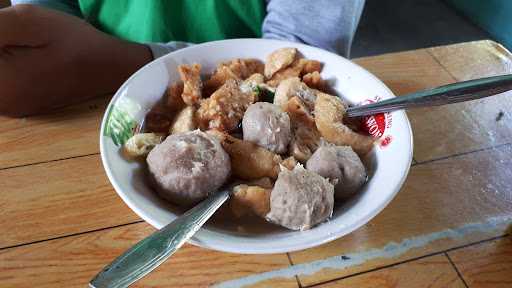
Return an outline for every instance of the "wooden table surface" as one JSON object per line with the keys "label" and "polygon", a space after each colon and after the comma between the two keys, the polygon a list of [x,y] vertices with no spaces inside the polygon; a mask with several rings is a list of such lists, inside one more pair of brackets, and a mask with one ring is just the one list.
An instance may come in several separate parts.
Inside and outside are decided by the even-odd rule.
{"label": "wooden table surface", "polygon": [[[292,253],[269,255],[242,255],[223,253],[186,245],[154,272],[137,283],[134,287],[385,287],[512,287],[512,104],[512,95],[500,95],[491,98],[436,108],[420,109],[408,112],[414,134],[414,162],[405,185],[388,207],[368,224],[347,236],[316,248]],[[108,99],[98,99],[48,115],[21,119],[0,118],[0,287],[83,287],[105,265],[122,252],[155,230],[129,209],[117,195],[108,181],[100,162],[98,139],[100,121]],[[512,54],[490,40],[448,46],[356,59],[355,61],[382,79],[397,95],[473,78],[508,73],[512,71]]]}

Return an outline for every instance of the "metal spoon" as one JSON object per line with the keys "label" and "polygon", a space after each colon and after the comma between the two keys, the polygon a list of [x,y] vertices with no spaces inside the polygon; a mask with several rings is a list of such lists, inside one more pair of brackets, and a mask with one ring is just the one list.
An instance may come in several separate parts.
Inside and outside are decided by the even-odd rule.
{"label": "metal spoon", "polygon": [[90,287],[97,288],[109,288],[126,287],[143,277],[161,264],[176,251],[200,229],[200,228],[229,197],[231,189],[226,189],[210,196],[205,200],[176,219],[172,222],[141,241],[117,258],[93,278],[89,284]]}
{"label": "metal spoon", "polygon": [[405,109],[418,107],[435,106],[467,101],[486,97],[498,94],[512,89],[512,74],[497,76],[461,82],[442,86],[429,90],[421,91],[390,99],[367,105],[350,107],[346,111],[346,117],[354,117],[370,115],[380,113],[389,112],[400,109]]}

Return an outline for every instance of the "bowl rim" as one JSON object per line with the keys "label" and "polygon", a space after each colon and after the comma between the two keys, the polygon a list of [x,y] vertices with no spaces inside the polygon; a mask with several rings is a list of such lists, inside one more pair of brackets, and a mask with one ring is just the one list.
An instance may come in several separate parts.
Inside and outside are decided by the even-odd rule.
{"label": "bowl rim", "polygon": [[[131,201],[118,184],[116,180],[106,157],[106,151],[105,142],[107,138],[104,135],[108,113],[114,104],[122,95],[126,87],[130,85],[133,79],[160,62],[164,62],[165,58],[171,58],[176,54],[188,49],[200,49],[221,44],[226,44],[244,41],[279,42],[278,43],[299,49],[303,48],[316,50],[320,53],[327,53],[343,62],[348,62],[348,64],[354,66],[367,77],[380,85],[392,98],[397,97],[382,81],[370,72],[356,63],[332,52],[316,47],[304,44],[280,40],[255,38],[240,38],[236,39],[231,39],[214,41],[198,44],[174,51],[159,58],[153,60],[142,67],[134,73],[119,87],[106,108],[100,125],[100,154],[103,166],[110,182],[117,194],[129,208],[150,225],[157,229],[161,229],[164,226],[147,216],[144,210]],[[413,134],[410,122],[404,110],[392,112],[399,114],[404,120],[406,127],[405,131],[409,136],[406,142],[410,148],[407,156],[406,167],[398,183],[388,195],[385,201],[381,202],[378,208],[373,210],[369,213],[355,221],[348,232],[341,229],[327,235],[318,236],[311,238],[307,241],[291,244],[285,247],[276,247],[266,246],[264,251],[259,248],[252,248],[246,245],[242,241],[237,245],[224,245],[220,242],[206,239],[209,235],[202,235],[202,228],[187,242],[196,246],[226,252],[244,254],[268,254],[292,252],[307,249],[321,245],[342,237],[353,232],[370,221],[386,207],[395,197],[402,187],[409,173],[413,157]]]}

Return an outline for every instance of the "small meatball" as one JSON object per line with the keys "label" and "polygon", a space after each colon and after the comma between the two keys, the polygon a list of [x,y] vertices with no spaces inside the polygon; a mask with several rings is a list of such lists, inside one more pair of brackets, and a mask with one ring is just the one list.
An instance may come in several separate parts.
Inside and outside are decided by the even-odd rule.
{"label": "small meatball", "polygon": [[290,99],[294,97],[298,97],[306,106],[309,112],[312,112],[314,109],[314,104],[316,100],[316,95],[315,91],[311,89],[297,77],[293,77],[285,80],[280,83],[277,87],[275,92],[274,103],[275,104],[282,107],[284,109]]}
{"label": "small meatball", "polygon": [[197,129],[197,124],[195,120],[195,114],[196,110],[194,106],[188,106],[182,110],[176,115],[174,120],[171,126],[169,133],[172,134],[187,132],[192,131]]}
{"label": "small meatball", "polygon": [[281,154],[287,151],[286,150],[291,138],[290,123],[290,119],[287,113],[282,111],[279,107],[273,104],[264,102],[258,102],[251,105],[245,113],[242,121],[243,135],[244,140],[252,142],[275,153]]}
{"label": "small meatball", "polygon": [[264,69],[264,75],[269,79],[278,71],[289,66],[295,60],[297,53],[297,48],[281,48],[273,52],[267,57]]}
{"label": "small meatball", "polygon": [[282,158],[278,155],[251,142],[238,139],[230,135],[215,130],[211,130],[207,132],[217,138],[221,143],[225,150],[230,156],[233,175],[241,179],[248,180],[253,180],[265,177],[276,179],[280,169],[279,165],[282,161]]}
{"label": "small meatball", "polygon": [[254,103],[257,97],[256,93],[252,91],[242,91],[241,87],[242,81],[228,80],[225,84],[208,98],[202,101],[197,112],[197,118],[200,126],[203,130],[214,129],[222,131],[231,131],[237,128],[246,110],[250,104]]}
{"label": "small meatball", "polygon": [[368,153],[373,147],[374,140],[372,137],[360,134],[353,131],[342,123],[345,112],[345,107],[340,98],[330,95],[318,92],[315,104],[315,118],[316,126],[322,137],[329,142],[339,146],[351,146],[354,151],[360,156],[362,157]]}
{"label": "small meatball", "polygon": [[131,158],[145,157],[154,147],[162,142],[164,137],[160,135],[153,133],[141,133],[133,135],[130,139],[126,140],[128,141],[124,144],[124,152],[126,157]]}
{"label": "small meatball", "polygon": [[166,140],[154,148],[149,154],[146,160],[148,166],[150,182],[161,197],[181,206],[188,206],[197,203],[216,191],[224,184],[230,174],[231,168],[229,156],[215,137],[197,130],[190,132],[175,134],[168,136]]}
{"label": "small meatball", "polygon": [[263,218],[264,218],[270,210],[270,199],[271,189],[267,189],[259,186],[251,186],[242,184],[234,187],[232,196],[230,200],[230,207],[232,211],[236,217],[241,217],[248,214],[252,213]]}
{"label": "small meatball", "polygon": [[167,94],[167,101],[166,103],[168,108],[172,111],[179,111],[185,107],[186,105],[183,101],[182,95],[184,86],[182,81],[178,81],[169,87],[168,88],[166,92]]}
{"label": "small meatball", "polygon": [[292,171],[285,169],[281,171],[272,191],[270,201],[270,211],[266,217],[269,221],[293,230],[306,230],[326,220],[332,215],[334,202],[334,186],[326,179],[313,172],[304,169],[301,165],[297,165]]}
{"label": "small meatball", "polygon": [[201,65],[196,63],[192,65],[181,65],[178,67],[178,71],[182,80],[184,84],[182,96],[183,101],[188,105],[193,105],[198,103],[202,97],[202,92],[201,94],[202,87],[202,83],[200,75]]}
{"label": "small meatball", "polygon": [[328,144],[320,146],[307,162],[306,167],[309,170],[318,174],[323,177],[330,179],[335,186],[335,198],[338,200],[345,200],[356,194],[366,181],[367,177],[366,170],[360,159],[350,146],[337,146]]}

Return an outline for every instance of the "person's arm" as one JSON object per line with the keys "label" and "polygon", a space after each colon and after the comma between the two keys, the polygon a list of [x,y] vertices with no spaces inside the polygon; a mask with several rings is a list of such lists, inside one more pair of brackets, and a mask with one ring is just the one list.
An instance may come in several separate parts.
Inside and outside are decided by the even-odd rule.
{"label": "person's arm", "polygon": [[[83,16],[79,6],[78,0],[12,0],[12,5],[23,4],[28,4],[35,5],[56,10],[81,18],[83,18]],[[176,50],[190,46],[192,44],[184,42],[174,41],[166,43],[145,43],[150,49],[152,53],[154,59],[158,58]]]}
{"label": "person's arm", "polygon": [[97,96],[112,93],[134,72],[153,59],[150,50],[146,45],[124,41],[99,31],[81,19],[61,12],[32,5],[17,5],[0,10],[0,114],[18,117],[42,112]]}
{"label": "person's arm", "polygon": [[322,0],[308,1],[286,0],[267,0],[267,15],[264,20],[262,28],[263,38],[288,40],[291,41],[304,43],[338,53],[339,54],[348,57],[350,53],[350,48],[364,5],[364,0]]}

